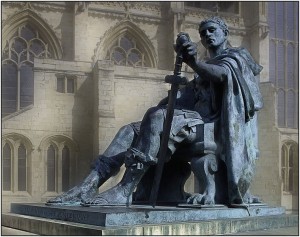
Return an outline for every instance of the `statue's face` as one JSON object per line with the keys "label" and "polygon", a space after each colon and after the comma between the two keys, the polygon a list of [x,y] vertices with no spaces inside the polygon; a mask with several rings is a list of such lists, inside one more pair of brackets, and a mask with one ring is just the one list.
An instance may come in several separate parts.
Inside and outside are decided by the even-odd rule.
{"label": "statue's face", "polygon": [[200,28],[199,33],[200,31],[201,42],[205,48],[217,48],[222,46],[227,39],[227,35],[223,30],[218,24],[212,22],[208,22]]}

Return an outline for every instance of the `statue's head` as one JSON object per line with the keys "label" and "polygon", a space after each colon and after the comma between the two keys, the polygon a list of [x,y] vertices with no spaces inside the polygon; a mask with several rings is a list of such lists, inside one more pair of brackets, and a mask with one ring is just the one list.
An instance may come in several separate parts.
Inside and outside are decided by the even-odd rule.
{"label": "statue's head", "polygon": [[219,51],[221,51],[218,49],[225,49],[227,44],[228,33],[229,33],[228,27],[224,21],[218,17],[212,17],[202,21],[199,25],[199,32],[201,40],[201,42],[206,49],[210,49],[211,53],[215,54]]}
{"label": "statue's head", "polygon": [[203,29],[203,26],[209,23],[213,23],[219,25],[219,26],[224,32],[225,33],[228,35],[229,31],[227,24],[220,18],[216,16],[215,16],[208,18],[200,22],[199,27],[199,34],[202,27]]}

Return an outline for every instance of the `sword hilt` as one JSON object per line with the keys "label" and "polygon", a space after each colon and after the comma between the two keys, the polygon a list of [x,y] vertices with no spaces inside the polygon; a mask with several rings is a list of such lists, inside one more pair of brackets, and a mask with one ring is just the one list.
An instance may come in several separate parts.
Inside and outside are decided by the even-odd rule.
{"label": "sword hilt", "polygon": [[184,44],[191,41],[189,35],[187,33],[181,32],[177,35],[177,36],[175,49],[177,53],[176,58],[174,70],[174,75],[180,75],[181,73],[182,64],[183,60],[182,51],[183,44]]}

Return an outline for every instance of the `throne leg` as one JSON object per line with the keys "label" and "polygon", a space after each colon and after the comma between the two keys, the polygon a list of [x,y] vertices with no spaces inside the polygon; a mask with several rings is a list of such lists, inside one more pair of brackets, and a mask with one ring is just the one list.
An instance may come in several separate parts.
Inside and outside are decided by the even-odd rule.
{"label": "throne leg", "polygon": [[188,200],[188,203],[198,204],[211,205],[215,204],[216,188],[215,177],[215,173],[216,173],[218,169],[218,165],[217,161],[216,156],[215,154],[207,154],[201,157],[194,157],[191,161],[191,167],[194,174],[198,180],[199,182],[199,194],[192,195]]}

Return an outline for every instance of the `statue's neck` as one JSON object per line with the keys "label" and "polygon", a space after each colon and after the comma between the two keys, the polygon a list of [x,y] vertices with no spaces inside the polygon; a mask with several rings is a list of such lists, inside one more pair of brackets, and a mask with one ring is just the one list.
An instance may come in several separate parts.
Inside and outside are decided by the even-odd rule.
{"label": "statue's neck", "polygon": [[227,42],[225,41],[224,43],[216,48],[210,48],[208,51],[211,59],[214,58],[219,55],[223,53],[222,52],[227,48]]}

